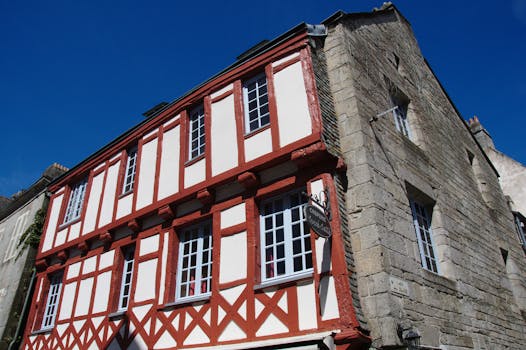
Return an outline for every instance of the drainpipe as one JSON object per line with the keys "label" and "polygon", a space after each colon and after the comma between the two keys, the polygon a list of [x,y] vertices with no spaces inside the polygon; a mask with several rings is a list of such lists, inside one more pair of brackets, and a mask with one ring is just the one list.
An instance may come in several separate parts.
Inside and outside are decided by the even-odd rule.
{"label": "drainpipe", "polygon": [[15,334],[12,341],[8,346],[8,350],[12,350],[16,349],[15,344],[19,343],[18,339],[20,334],[22,330],[22,326],[27,319],[30,301],[33,294],[34,283],[36,279],[36,272],[34,268],[33,270],[27,294],[24,302],[22,311],[20,316]]}

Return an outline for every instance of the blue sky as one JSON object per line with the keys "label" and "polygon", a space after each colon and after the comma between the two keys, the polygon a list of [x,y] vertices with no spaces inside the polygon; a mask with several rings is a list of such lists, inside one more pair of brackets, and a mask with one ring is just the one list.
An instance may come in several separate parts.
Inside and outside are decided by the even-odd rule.
{"label": "blue sky", "polygon": [[[171,101],[232,63],[239,54],[264,39],[272,39],[301,22],[318,23],[340,9],[349,12],[363,12],[381,6],[381,1],[358,0],[350,1],[271,0],[256,2],[236,1],[72,1],[68,0],[40,1],[22,1],[0,0],[0,114],[2,122],[0,142],[0,195],[8,196],[31,185],[49,164],[56,162],[72,167],[133,126],[143,120],[142,113],[161,101]],[[492,136],[497,148],[526,165],[523,119],[526,115],[526,0],[480,1],[419,1],[401,0],[394,3],[412,25],[423,53],[465,119],[477,114]]]}

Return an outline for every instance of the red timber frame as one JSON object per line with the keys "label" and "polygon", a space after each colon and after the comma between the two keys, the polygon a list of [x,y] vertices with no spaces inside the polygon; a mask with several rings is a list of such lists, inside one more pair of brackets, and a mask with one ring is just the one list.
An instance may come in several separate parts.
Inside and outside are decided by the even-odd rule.
{"label": "red timber frame", "polygon": [[[340,317],[324,321],[317,303],[318,330],[300,331],[298,321],[296,281],[281,284],[272,297],[257,287],[259,279],[258,261],[259,257],[259,219],[258,204],[261,200],[291,189],[299,188],[314,180],[321,180],[331,193],[332,208],[338,208],[338,200],[332,177],[336,164],[335,158],[327,153],[321,140],[322,124],[307,33],[301,32],[276,46],[208,82],[141,125],[100,153],[90,158],[52,186],[50,192],[66,189],[52,195],[52,200],[63,194],[61,212],[56,230],[60,227],[69,195],[69,186],[83,174],[89,174],[85,198],[80,220],[83,226],[86,207],[94,177],[104,171],[104,176],[94,231],[82,235],[82,226],[79,237],[58,246],[42,252],[43,238],[37,257],[41,267],[38,276],[41,282],[50,272],[64,268],[64,285],[72,281],[66,280],[67,267],[86,258],[99,255],[108,250],[116,249],[112,278],[114,289],[110,294],[110,302],[107,312],[93,314],[90,309],[85,327],[72,336],[79,336],[88,329],[94,334],[103,333],[105,339],[94,339],[97,347],[105,349],[114,338],[125,349],[137,334],[150,346],[154,345],[166,330],[181,344],[195,326],[200,326],[210,339],[210,345],[218,344],[220,335],[231,319],[248,336],[241,342],[250,342],[273,339],[276,335],[257,337],[256,331],[271,313],[288,326],[290,332],[282,336],[300,336],[310,334],[314,331],[339,330],[335,339],[339,349],[357,349],[369,339],[358,331],[359,325],[353,310],[341,231],[339,213],[333,211],[332,232],[332,270],[321,275],[315,271],[310,279],[318,292],[321,276],[330,275],[334,278]],[[213,250],[212,293],[198,311],[192,303],[174,304],[178,243],[177,233],[180,229],[206,219],[213,220]],[[308,99],[308,106],[312,121],[312,134],[280,148],[276,101],[274,94],[274,74],[296,62],[301,62]],[[130,311],[121,316],[108,317],[116,308],[120,285],[122,261],[121,248],[155,234],[159,234],[159,251],[139,257],[139,244],[136,249],[132,284],[136,284],[138,267],[141,262],[153,259],[158,261],[155,298],[138,303],[134,301],[135,288],[132,288],[128,310],[139,306],[154,305],[141,321]],[[244,154],[245,140],[261,130],[245,135],[242,83],[261,71],[265,72],[268,84],[270,124],[261,129],[271,129],[273,152],[250,161],[246,160]],[[212,177],[211,168],[212,159],[210,123],[211,104],[232,95],[234,100],[239,165],[230,170]],[[221,255],[221,238],[242,232],[247,231],[247,278],[219,284],[219,263]],[[161,155],[163,151],[163,133],[180,126],[179,175],[179,192],[158,200]],[[142,146],[153,140],[157,140],[157,159],[152,203],[137,210],[137,192],[141,169]],[[197,159],[188,161],[188,109],[202,101],[205,112],[205,153]],[[112,218],[109,224],[98,227],[108,168],[120,162],[116,194],[114,198]],[[158,215],[166,219],[174,216],[173,207],[197,198],[205,203],[203,209],[164,222],[146,230],[140,230],[140,220],[152,215]],[[301,168],[297,173],[260,187],[253,187],[258,182],[255,173],[291,160]],[[213,204],[213,189],[241,178],[249,178],[253,176],[253,184],[237,197]],[[127,148],[137,143],[136,181],[132,192],[121,196]],[[220,228],[220,211],[241,203],[246,203],[246,222],[224,229]],[[206,162],[205,181],[184,189],[185,168],[202,159]],[[126,195],[133,196],[131,213],[116,220],[118,201]],[[244,290],[232,306],[221,295],[221,290],[244,285]],[[115,230],[124,227],[132,228],[136,233],[112,242]],[[41,296],[37,306],[35,294],[30,320],[36,317],[46,302]],[[52,338],[59,338],[55,326],[42,349],[53,349]],[[286,312],[278,306],[278,302],[285,294],[290,308]],[[24,342],[32,349],[28,336],[38,329],[27,327]],[[257,316],[254,306],[256,300],[267,307]],[[300,53],[274,67],[271,63],[297,52]],[[166,266],[161,265],[161,252],[168,248],[168,258]],[[164,294],[160,295],[161,269],[165,269]],[[210,94],[231,84],[233,88],[211,98]],[[313,267],[317,267],[314,237],[312,233]],[[90,318],[103,316],[104,320],[97,326],[91,323]],[[148,330],[144,329],[148,318],[161,324],[157,330],[150,321]],[[241,317],[238,311],[246,301],[246,318]],[[91,250],[87,247],[103,239],[105,244]],[[205,324],[202,317],[210,310],[210,325]],[[69,345],[84,348],[88,345],[80,340]],[[87,318],[83,317],[56,322],[63,324]],[[227,314],[219,321],[218,305]],[[168,247],[164,247],[164,236],[168,232],[169,237]],[[185,326],[185,316],[194,319]],[[112,269],[107,267],[104,271],[95,270],[94,275]],[[81,249],[81,255],[72,256],[77,249]],[[220,344],[233,344],[241,341],[227,341]],[[120,327],[126,327],[124,334],[119,333]],[[45,226],[49,225],[49,211]],[[46,269],[47,263],[55,263]],[[42,287],[41,295],[47,293]],[[178,324],[173,323],[178,316]]]}

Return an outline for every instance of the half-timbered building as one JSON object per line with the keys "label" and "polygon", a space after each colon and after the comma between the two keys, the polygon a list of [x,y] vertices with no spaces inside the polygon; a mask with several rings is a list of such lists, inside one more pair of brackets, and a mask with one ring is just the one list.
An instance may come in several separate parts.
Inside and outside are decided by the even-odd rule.
{"label": "half-timbered building", "polygon": [[[352,289],[342,236],[342,222],[337,192],[338,172],[345,169],[342,162],[324,139],[334,139],[324,121],[332,107],[329,94],[319,95],[309,43],[313,36],[324,35],[324,28],[302,24],[274,40],[255,47],[244,55],[233,65],[174,102],[157,106],[147,113],[147,119],[78,165],[51,186],[51,201],[37,259],[38,277],[30,324],[26,331],[25,349],[231,349],[274,348],[315,349],[357,349],[368,342],[354,311]],[[317,219],[325,238],[314,233],[307,221],[304,209],[308,204]]]}
{"label": "half-timbered building", "polygon": [[264,42],[240,56],[234,64],[175,101],[156,106],[146,113],[147,119],[72,169],[50,186],[51,199],[37,259],[38,279],[23,349],[267,349],[338,350],[369,349],[524,349],[526,329],[526,261],[511,213],[498,181],[498,174],[421,53],[409,23],[390,2],[369,13],[336,13],[319,25],[299,25],[270,42]]}

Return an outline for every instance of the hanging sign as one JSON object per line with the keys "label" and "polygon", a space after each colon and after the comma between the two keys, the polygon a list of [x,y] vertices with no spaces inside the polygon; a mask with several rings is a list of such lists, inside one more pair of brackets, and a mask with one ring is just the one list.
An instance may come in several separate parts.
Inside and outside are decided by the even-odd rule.
{"label": "hanging sign", "polygon": [[310,226],[313,231],[319,236],[324,238],[328,238],[332,235],[331,229],[330,222],[328,218],[324,212],[316,206],[311,204],[307,204],[304,209],[307,222]]}

